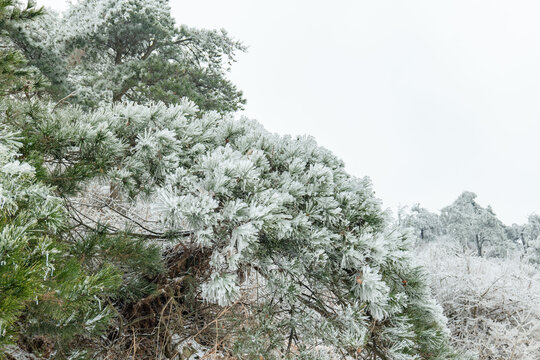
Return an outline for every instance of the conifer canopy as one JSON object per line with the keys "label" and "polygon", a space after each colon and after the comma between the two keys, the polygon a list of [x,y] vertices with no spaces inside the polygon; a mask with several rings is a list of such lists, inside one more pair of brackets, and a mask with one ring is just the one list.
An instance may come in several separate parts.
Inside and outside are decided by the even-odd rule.
{"label": "conifer canopy", "polygon": [[[279,136],[266,131],[259,122],[231,114],[244,103],[240,93],[225,76],[229,64],[244,46],[223,32],[176,27],[166,0],[82,0],[72,5],[64,16],[52,14],[26,25],[11,23],[6,27],[10,40],[48,80],[48,96],[33,97],[1,96],[0,109],[0,347],[7,355],[15,349],[50,359],[120,358],[135,355],[145,338],[157,339],[145,349],[147,358],[174,358],[173,339],[187,335],[227,355],[242,359],[386,359],[398,360],[459,358],[448,344],[449,336],[442,310],[431,297],[424,270],[412,260],[410,239],[392,226],[372,189],[370,179],[348,175],[341,160],[310,137]],[[216,327],[210,340],[198,335]]]}

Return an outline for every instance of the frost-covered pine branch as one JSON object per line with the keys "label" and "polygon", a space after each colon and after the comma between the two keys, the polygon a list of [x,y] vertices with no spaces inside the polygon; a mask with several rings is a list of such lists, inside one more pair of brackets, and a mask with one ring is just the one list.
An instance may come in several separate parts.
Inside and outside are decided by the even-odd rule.
{"label": "frost-covered pine branch", "polygon": [[[387,224],[378,199],[374,197],[369,179],[354,178],[345,172],[343,163],[309,137],[285,137],[269,133],[256,121],[199,111],[193,102],[183,99],[177,106],[120,104],[87,113],[77,108],[59,108],[32,103],[32,112],[6,110],[8,123],[23,127],[31,140],[21,149],[24,154],[40,154],[32,159],[41,180],[56,187],[67,203],[82,202],[87,187],[94,182],[105,184],[108,191],[93,200],[108,204],[97,211],[82,212],[79,203],[76,225],[82,224],[92,229],[70,240],[90,257],[85,262],[90,269],[99,268],[105,259],[121,265],[109,252],[102,252],[89,244],[105,244],[106,249],[130,234],[125,232],[125,217],[111,217],[115,210],[137,221],[130,211],[141,201],[153,202],[152,210],[169,241],[182,245],[183,249],[206,254],[198,270],[196,294],[201,301],[226,306],[241,303],[251,316],[247,325],[231,330],[234,344],[226,350],[243,357],[264,354],[269,357],[286,355],[324,357],[342,356],[389,359],[451,358],[456,356],[448,344],[448,334],[442,312],[430,296],[424,272],[414,265],[409,251],[410,241]],[[93,236],[104,215],[116,231],[102,231]],[[138,293],[130,286],[124,290],[133,299]],[[130,270],[126,279],[136,275]]]}

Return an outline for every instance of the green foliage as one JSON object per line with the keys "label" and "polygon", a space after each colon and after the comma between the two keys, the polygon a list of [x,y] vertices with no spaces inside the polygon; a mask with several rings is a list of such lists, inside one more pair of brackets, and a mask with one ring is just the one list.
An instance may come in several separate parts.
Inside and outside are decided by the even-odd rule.
{"label": "green foliage", "polygon": [[149,295],[155,291],[156,287],[152,280],[165,271],[161,256],[161,250],[157,245],[149,244],[146,239],[138,238],[132,238],[124,234],[110,236],[102,229],[102,231],[92,232],[74,243],[71,250],[81,261],[85,267],[94,271],[101,269],[105,266],[112,266],[122,275],[123,281],[119,288],[109,294],[109,298],[118,303],[130,303]]}
{"label": "green foliage", "polygon": [[33,181],[33,169],[28,165],[15,160],[16,152],[20,145],[18,135],[2,127],[0,131],[0,310],[0,344],[11,340],[14,333],[15,322],[28,301],[32,300],[44,291],[43,284],[54,268],[53,256],[55,252],[48,235],[57,233],[63,227],[63,214],[57,200],[48,196],[49,189]]}
{"label": "green foliage", "polygon": [[33,167],[16,159],[20,145],[20,134],[8,131],[5,126],[0,129],[0,242],[0,345],[18,340],[31,342],[33,336],[46,336],[55,346],[60,355],[75,335],[85,336],[94,335],[106,327],[112,314],[111,309],[102,302],[121,284],[118,270],[108,264],[91,273],[77,261],[75,255],[61,240],[67,229],[67,217],[60,198],[54,196],[51,188],[39,183],[35,178]]}
{"label": "green foliage", "polygon": [[27,1],[25,7],[21,7],[19,1],[15,0],[0,0],[0,30],[4,31],[3,30],[7,27],[13,22],[28,20],[34,19],[35,17],[41,15],[44,9],[36,7],[35,1]]}
{"label": "green foliage", "polygon": [[[73,109],[52,111],[51,106],[46,106],[38,102],[32,102],[20,103],[12,102],[6,104],[2,110],[5,123],[21,130],[23,146],[21,150],[24,158],[36,168],[39,180],[56,187],[65,195],[72,194],[78,190],[83,181],[111,168],[119,158],[124,149],[124,144],[114,136],[110,130],[105,126],[104,114],[97,113],[89,118],[81,109]],[[84,124],[80,121],[84,117]]]}
{"label": "green foliage", "polygon": [[[112,171],[114,163],[128,153],[123,141],[107,128],[106,113],[88,115],[76,108],[56,110],[37,102],[15,102],[4,102],[0,114],[5,134],[5,149],[9,150],[5,158],[2,200],[2,260],[5,266],[0,266],[0,307],[3,311],[2,326],[5,331],[4,342],[19,338],[34,353],[46,353],[43,343],[35,344],[32,339],[43,338],[53,346],[59,358],[70,349],[77,348],[73,341],[93,337],[106,329],[115,313],[110,304],[130,303],[150,294],[156,289],[154,279],[163,272],[161,249],[140,237],[134,237],[121,233],[110,235],[105,227],[96,226],[95,230],[74,228],[67,230],[68,215],[73,216],[72,208],[64,206],[68,196],[82,190],[86,181]],[[15,157],[33,164],[35,168],[26,163],[20,163]],[[7,129],[17,129],[17,135]]]}
{"label": "green foliage", "polygon": [[[58,357],[60,357],[75,346],[72,342],[76,337],[87,337],[91,338],[100,335],[108,326],[115,313],[114,309],[106,302],[111,292],[116,291],[120,284],[121,278],[117,270],[112,267],[107,266],[90,275],[86,275],[83,268],[73,259],[61,265],[54,277],[54,282],[50,284],[49,291],[37,298],[35,303],[28,307],[24,321],[21,326],[21,337],[27,339],[30,345],[33,338],[42,337],[53,343]],[[43,349],[33,348],[38,353]]]}
{"label": "green foliage", "polygon": [[85,0],[74,3],[62,17],[50,13],[39,22],[10,31],[11,38],[24,53],[32,65],[36,66],[47,77],[51,84],[50,92],[59,99],[71,93],[69,100],[91,108],[108,103],[127,100],[147,104],[153,101],[160,101],[170,104],[178,103],[182,97],[188,96],[203,109],[225,112],[239,109],[245,102],[240,91],[227,78],[227,73],[237,51],[244,51],[245,47],[241,43],[230,38],[225,31],[214,31],[194,29],[184,26],[176,27],[167,0],[137,1],[120,0]]}
{"label": "green foliage", "polygon": [[[4,342],[15,341],[39,356],[63,358],[97,340],[120,311],[141,300],[158,303],[161,295],[174,296],[174,290],[154,294],[157,278],[166,276],[162,254],[163,244],[173,244],[168,253],[198,254],[178,278],[166,279],[167,287],[178,280],[187,292],[178,295],[186,309],[197,309],[196,303],[209,303],[208,308],[238,309],[238,313],[222,317],[229,326],[223,352],[242,358],[331,358],[335,356],[383,359],[446,359],[458,357],[449,346],[444,316],[427,291],[425,273],[415,265],[409,252],[410,240],[389,227],[368,178],[358,179],[344,172],[344,163],[309,137],[283,137],[266,132],[258,122],[223,114],[244,104],[240,92],[225,78],[230,64],[243,46],[223,32],[176,27],[166,0],[83,0],[73,4],[63,18],[51,13],[26,27],[12,22],[5,26],[11,40],[50,82],[49,93],[60,102],[53,105],[40,101],[4,100],[0,112],[0,213],[0,328]],[[11,79],[23,79],[14,65]]]}
{"label": "green foliage", "polygon": [[22,95],[30,96],[41,90],[45,83],[45,79],[38,74],[35,70],[28,67],[26,59],[21,52],[16,50],[6,33],[11,29],[18,26],[24,21],[31,20],[43,14],[42,8],[37,8],[32,1],[28,2],[24,8],[20,7],[18,2],[13,0],[0,0],[0,97]]}
{"label": "green foliage", "polygon": [[[96,296],[99,301],[132,302],[151,293],[153,279],[163,271],[159,249],[147,242],[153,238],[180,241],[189,250],[205,249],[209,268],[197,270],[196,293],[206,301],[226,307],[241,299],[251,312],[249,331],[233,330],[236,354],[265,354],[269,357],[291,354],[288,340],[294,345],[298,356],[315,357],[334,352],[353,353],[358,350],[391,358],[442,358],[454,355],[448,347],[443,318],[426,290],[423,273],[413,265],[407,250],[410,245],[407,239],[389,230],[367,179],[356,179],[345,173],[342,162],[309,138],[284,138],[267,133],[257,122],[222,117],[214,113],[199,113],[194,103],[184,100],[178,106],[125,104],[88,113],[76,108],[55,109],[35,103],[8,107],[4,113],[5,123],[21,129],[25,140],[20,152],[23,159],[33,159],[43,182],[54,184],[65,199],[75,230],[63,235],[71,256],[79,260],[79,274],[98,274],[106,269],[113,269],[124,278],[117,290],[111,289]],[[154,222],[160,220],[161,234],[148,223],[140,224],[128,210],[141,202],[154,203]],[[110,188],[103,201],[97,199],[98,212],[85,212],[75,204],[90,201],[85,193],[92,182]],[[49,315],[42,328],[28,328],[28,334],[50,331],[65,312],[57,316]],[[259,278],[258,299],[252,298],[253,275]],[[102,210],[109,213],[105,223],[100,219]],[[183,234],[191,234],[193,241],[186,244]],[[58,178],[71,179],[60,183]]]}

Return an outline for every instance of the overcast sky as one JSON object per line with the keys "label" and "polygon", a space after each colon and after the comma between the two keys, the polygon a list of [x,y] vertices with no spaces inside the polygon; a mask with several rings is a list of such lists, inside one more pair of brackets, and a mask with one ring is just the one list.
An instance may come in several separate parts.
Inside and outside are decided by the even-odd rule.
{"label": "overcast sky", "polygon": [[[248,101],[245,114],[260,121],[271,131],[283,134],[310,134],[345,161],[348,171],[355,176],[370,176],[376,193],[389,208],[417,203],[435,212],[448,205],[464,190],[476,192],[481,205],[490,205],[506,224],[525,222],[529,213],[540,213],[540,23],[540,1],[498,0],[329,1],[171,0],[173,14],[179,23],[202,28],[223,28],[250,47],[248,52],[239,56],[231,74],[233,80],[244,93]],[[62,10],[66,1],[42,0],[37,2]]]}

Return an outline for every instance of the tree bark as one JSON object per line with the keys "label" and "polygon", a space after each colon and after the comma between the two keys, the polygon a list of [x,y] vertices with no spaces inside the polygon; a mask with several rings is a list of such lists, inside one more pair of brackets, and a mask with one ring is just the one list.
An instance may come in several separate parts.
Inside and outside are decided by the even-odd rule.
{"label": "tree bark", "polygon": [[482,247],[482,243],[478,234],[475,235],[476,244],[477,248],[478,256],[481,257],[483,256]]}
{"label": "tree bark", "polygon": [[121,101],[122,97],[133,87],[131,86],[125,86],[118,92],[113,94],[113,102],[115,103]]}
{"label": "tree bark", "polygon": [[158,43],[157,40],[154,39],[143,55],[142,54],[141,60],[146,60],[152,53],[157,47]]}

